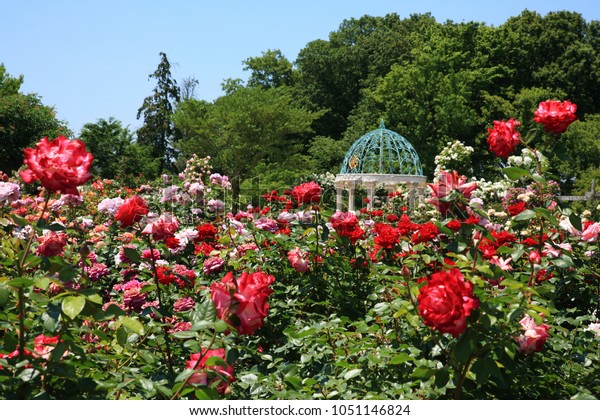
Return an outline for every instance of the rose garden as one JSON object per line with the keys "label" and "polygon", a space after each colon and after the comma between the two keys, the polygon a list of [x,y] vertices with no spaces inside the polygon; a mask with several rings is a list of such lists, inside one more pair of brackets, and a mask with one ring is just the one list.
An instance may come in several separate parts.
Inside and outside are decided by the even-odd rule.
{"label": "rose garden", "polygon": [[559,200],[555,182],[545,179],[547,158],[575,118],[576,106],[570,102],[544,101],[536,108],[534,129],[526,133],[513,118],[490,122],[487,142],[492,153],[503,159],[503,177],[493,184],[470,179],[444,167],[444,153],[439,155],[440,169],[420,202],[409,205],[403,186],[356,212],[332,210],[330,185],[317,179],[293,185],[286,191],[265,191],[258,206],[245,206],[234,214],[227,200],[230,183],[226,174],[212,173],[210,157],[192,157],[179,176],[128,189],[117,180],[93,178],[89,171],[93,158],[81,140],[45,139],[24,151],[24,169],[0,181],[0,395],[10,399],[582,399],[600,397],[600,296],[599,207],[579,209]]}

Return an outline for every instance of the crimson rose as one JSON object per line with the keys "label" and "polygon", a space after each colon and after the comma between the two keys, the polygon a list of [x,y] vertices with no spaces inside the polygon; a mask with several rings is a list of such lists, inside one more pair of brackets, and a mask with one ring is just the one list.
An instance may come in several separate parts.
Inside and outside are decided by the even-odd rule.
{"label": "crimson rose", "polygon": [[124,202],[119,208],[114,216],[115,220],[119,221],[122,227],[128,227],[141,220],[144,215],[148,214],[149,210],[148,206],[144,199],[138,196],[132,196],[124,201]]}
{"label": "crimson rose", "polygon": [[449,333],[456,337],[460,335],[466,328],[466,320],[471,311],[479,307],[479,300],[473,296],[473,284],[465,280],[459,269],[454,268],[448,271],[440,271],[427,278],[427,284],[421,288],[418,298],[418,310],[426,325],[443,333]]}
{"label": "crimson rose", "polygon": [[311,182],[302,184],[294,187],[291,192],[291,195],[295,200],[298,204],[306,204],[317,203],[320,201],[320,197],[322,189],[316,182],[312,181]]}
{"label": "crimson rose", "polygon": [[507,121],[493,121],[494,127],[492,128],[488,128],[488,137],[487,142],[491,151],[498,157],[507,158],[513,153],[517,145],[521,140],[520,134],[515,130],[521,123],[512,118]]}
{"label": "crimson rose", "polygon": [[558,101],[549,100],[540,103],[534,114],[534,121],[543,125],[546,131],[558,134],[565,132],[570,124],[576,120],[576,116],[575,114],[577,106],[569,101],[562,102]]}

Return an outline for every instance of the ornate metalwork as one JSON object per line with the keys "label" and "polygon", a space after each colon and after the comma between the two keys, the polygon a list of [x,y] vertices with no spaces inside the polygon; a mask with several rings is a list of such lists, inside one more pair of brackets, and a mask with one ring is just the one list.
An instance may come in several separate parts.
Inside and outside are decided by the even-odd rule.
{"label": "ornate metalwork", "polygon": [[348,151],[343,161],[340,173],[345,174],[361,173],[384,174],[423,175],[420,160],[415,150],[407,140],[396,132],[386,129],[383,120],[378,129],[372,131],[364,135],[355,142]]}

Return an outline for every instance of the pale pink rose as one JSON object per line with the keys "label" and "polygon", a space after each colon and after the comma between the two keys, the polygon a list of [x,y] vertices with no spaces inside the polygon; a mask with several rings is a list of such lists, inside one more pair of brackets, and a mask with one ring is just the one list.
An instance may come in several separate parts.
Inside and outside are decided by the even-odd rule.
{"label": "pale pink rose", "polygon": [[580,231],[573,226],[570,221],[569,218],[564,218],[559,222],[559,226],[565,230],[572,236],[579,236],[581,235],[581,231]]}
{"label": "pale pink rose", "polygon": [[292,266],[297,272],[304,273],[309,271],[310,269],[309,261],[305,257],[301,250],[297,246],[295,248],[289,251],[287,256],[289,261]]}
{"label": "pale pink rose", "polygon": [[594,223],[589,226],[582,232],[581,239],[587,242],[596,242],[600,233],[600,222],[595,222],[597,223]]}
{"label": "pale pink rose", "polygon": [[533,318],[526,314],[523,319],[519,322],[524,330],[525,332],[517,338],[521,353],[525,354],[529,354],[534,352],[538,352],[542,350],[545,342],[549,337],[548,330],[551,328],[547,325],[543,324],[537,326]]}
{"label": "pale pink rose", "polygon": [[510,263],[513,259],[510,257],[506,259],[499,257],[495,255],[490,259],[490,263],[497,265],[500,269],[508,271],[513,269]]}
{"label": "pale pink rose", "polygon": [[177,219],[169,213],[165,213],[147,225],[141,233],[143,234],[152,235],[154,240],[163,240],[170,237],[173,237],[175,233],[179,228],[179,224]]}

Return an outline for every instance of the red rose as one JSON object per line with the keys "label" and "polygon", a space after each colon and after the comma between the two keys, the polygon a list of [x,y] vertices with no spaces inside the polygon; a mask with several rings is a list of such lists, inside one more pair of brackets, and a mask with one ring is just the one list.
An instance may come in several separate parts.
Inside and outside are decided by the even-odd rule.
{"label": "red rose", "polygon": [[28,148],[24,150],[24,163],[29,167],[19,174],[25,183],[31,183],[38,179],[46,189],[52,192],[60,191],[64,194],[70,194],[79,195],[77,186],[85,184],[92,176],[89,171],[93,160],[93,155],[86,150],[84,143],[80,140],[70,140],[62,136],[60,136],[52,141],[45,137],[38,142],[35,148]]}
{"label": "red rose", "polygon": [[364,230],[360,228],[358,219],[353,212],[342,212],[338,211],[332,215],[330,219],[330,223],[338,235],[342,237],[347,237],[353,245],[358,240],[364,238]]}
{"label": "red rose", "polygon": [[507,210],[510,216],[515,216],[519,214],[524,211],[526,207],[526,203],[521,201],[507,207]]}
{"label": "red rose", "polygon": [[377,223],[374,227],[374,231],[378,234],[374,239],[375,244],[379,245],[380,247],[389,249],[393,247],[399,243],[399,239],[400,233],[399,229],[395,228],[384,223]]}
{"label": "red rose", "polygon": [[[240,334],[253,334],[256,330],[262,326],[269,307],[267,300],[268,296],[273,292],[269,286],[274,280],[273,276],[261,272],[251,273],[244,272],[238,279],[234,280],[233,274],[230,271],[220,282],[216,282],[211,285],[211,297],[216,307],[218,317],[236,327]],[[231,319],[232,314],[236,316],[238,323]]]}
{"label": "red rose", "polygon": [[[226,353],[224,348],[208,350],[202,347],[202,352],[198,353],[192,354],[186,364],[186,369],[192,369],[198,371],[189,378],[189,383],[198,385],[209,386],[216,384],[217,391],[222,394],[226,391],[228,384],[235,380],[233,375],[234,367],[226,362]],[[206,366],[206,363],[210,357],[216,357],[220,358],[224,361],[226,366],[222,366],[222,364],[213,364],[210,366]],[[215,374],[209,375],[210,371],[214,371]]]}
{"label": "red rose", "polygon": [[456,337],[460,335],[466,328],[466,320],[473,310],[479,308],[479,300],[473,296],[473,284],[465,280],[459,269],[454,268],[448,271],[441,271],[433,274],[427,280],[427,284],[421,288],[418,298],[418,310],[426,325],[443,333],[449,333]]}
{"label": "red rose", "polygon": [[63,250],[67,243],[66,236],[64,232],[56,233],[52,231],[47,234],[39,238],[40,244],[36,249],[36,254],[41,255],[47,257],[51,257],[63,254]]}
{"label": "red rose", "polygon": [[558,134],[563,133],[567,130],[568,126],[577,119],[575,114],[577,106],[569,101],[564,101],[564,102],[549,100],[550,101],[541,102],[534,114],[534,121],[543,124],[546,131]]}
{"label": "red rose", "polygon": [[400,235],[405,236],[415,231],[419,228],[419,225],[412,222],[410,220],[409,216],[403,213],[397,225],[399,229]]}
{"label": "red rose", "polygon": [[121,227],[128,227],[141,220],[143,216],[148,214],[149,210],[148,206],[144,199],[138,196],[132,196],[124,201],[117,211],[114,218],[121,223]]}
{"label": "red rose", "polygon": [[422,243],[427,242],[435,238],[439,233],[437,226],[431,222],[427,222],[426,224],[420,225],[416,232],[411,236],[412,242],[416,245]]}
{"label": "red rose", "polygon": [[313,181],[308,183],[304,183],[293,188],[290,194],[298,204],[306,204],[317,203],[320,201],[320,197],[322,189],[318,184]]}
{"label": "red rose", "polygon": [[213,282],[210,287],[211,291],[211,298],[215,304],[218,318],[224,320],[228,320],[230,316],[230,311],[233,301],[233,294],[236,289],[236,285],[234,281],[233,273],[229,272],[226,276],[222,278],[220,282]]}
{"label": "red rose", "polygon": [[521,123],[511,118],[507,122],[503,121],[493,121],[494,127],[492,128],[488,128],[488,137],[487,142],[491,151],[498,157],[507,158],[513,153],[517,145],[521,140],[520,135],[516,130],[515,132],[516,127],[520,126]]}
{"label": "red rose", "polygon": [[215,239],[217,234],[217,230],[214,225],[209,223],[205,223],[197,227],[198,235],[195,240],[197,242],[213,242]]}
{"label": "red rose", "polygon": [[252,274],[244,273],[237,279],[237,290],[234,297],[239,303],[236,313],[240,323],[238,330],[240,334],[251,334],[263,325],[263,321],[267,314],[269,306],[267,302],[268,296],[273,292],[269,285],[274,281],[274,277],[261,272],[251,273]]}

